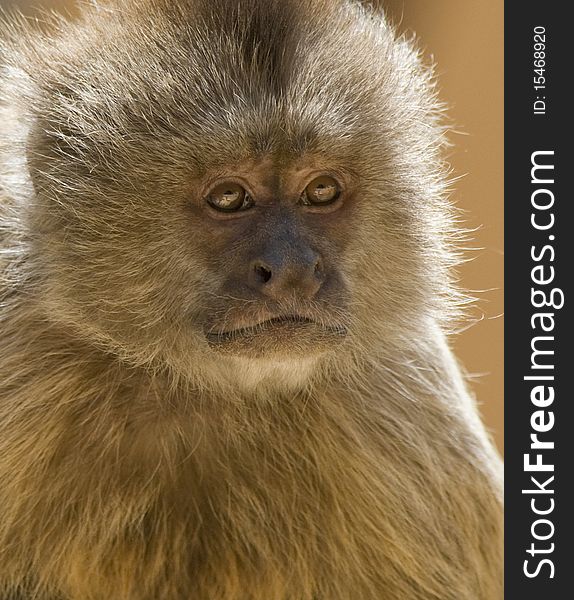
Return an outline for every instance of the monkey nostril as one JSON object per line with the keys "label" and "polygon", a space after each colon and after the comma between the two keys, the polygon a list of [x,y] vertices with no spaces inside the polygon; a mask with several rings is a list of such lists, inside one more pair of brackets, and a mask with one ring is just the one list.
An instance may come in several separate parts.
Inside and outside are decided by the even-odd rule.
{"label": "monkey nostril", "polygon": [[261,283],[268,283],[272,276],[272,273],[270,269],[260,264],[259,265],[255,265],[254,270],[256,275],[258,279]]}
{"label": "monkey nostril", "polygon": [[297,295],[306,298],[310,298],[314,296],[325,280],[325,266],[322,259],[314,255],[288,260],[268,261],[260,258],[255,260],[250,264],[247,281],[248,285],[266,296],[276,299],[286,296]]}

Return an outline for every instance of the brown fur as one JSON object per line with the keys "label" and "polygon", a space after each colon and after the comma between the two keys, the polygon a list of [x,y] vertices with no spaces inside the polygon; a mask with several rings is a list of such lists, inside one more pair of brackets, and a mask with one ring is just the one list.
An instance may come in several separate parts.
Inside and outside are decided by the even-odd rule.
{"label": "brown fur", "polygon": [[[45,34],[23,25],[5,28],[0,79],[0,185],[2,239],[0,253],[0,595],[51,600],[490,600],[502,599],[500,466],[444,338],[462,300],[452,284],[456,231],[445,188],[444,129],[432,77],[408,40],[398,38],[383,18],[347,0],[197,0],[118,2],[85,10],[78,24],[54,23]],[[187,193],[215,169],[270,159],[287,169],[301,161],[344,166],[360,180],[356,203],[332,230],[342,237],[332,248],[350,297],[343,311],[349,333],[340,348],[317,355],[288,354],[271,359],[216,355],[194,325],[219,288],[225,263],[214,236],[185,212]]]}

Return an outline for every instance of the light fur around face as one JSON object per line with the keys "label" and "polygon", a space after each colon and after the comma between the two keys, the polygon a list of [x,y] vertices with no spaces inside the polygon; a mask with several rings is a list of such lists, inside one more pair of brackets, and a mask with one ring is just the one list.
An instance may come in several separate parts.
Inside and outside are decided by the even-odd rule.
{"label": "light fur around face", "polygon": [[[421,61],[411,41],[398,37],[382,15],[349,0],[157,0],[121,0],[85,8],[78,23],[54,22],[43,34],[22,23],[3,28],[0,65],[0,597],[46,600],[495,600],[502,597],[502,525],[500,464],[445,340],[465,300],[454,284],[458,230],[447,196],[447,169],[442,159],[445,129],[431,69]],[[344,181],[345,201],[339,210],[319,216],[269,204],[260,222],[250,217],[224,224],[205,216],[202,192],[217,177],[239,174],[248,184],[287,189],[308,171],[333,172]],[[326,279],[317,297],[259,301],[234,282],[256,246],[279,236],[286,222],[299,224],[293,233],[319,250]],[[208,344],[206,334],[278,315],[302,315],[271,336],[256,327],[252,356],[234,348],[221,353]],[[319,331],[345,331],[340,341]]]}

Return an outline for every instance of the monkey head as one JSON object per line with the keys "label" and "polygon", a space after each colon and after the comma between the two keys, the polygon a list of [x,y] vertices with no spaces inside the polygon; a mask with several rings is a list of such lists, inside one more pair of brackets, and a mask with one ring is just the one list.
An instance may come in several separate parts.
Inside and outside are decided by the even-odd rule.
{"label": "monkey head", "polygon": [[429,319],[445,317],[453,300],[449,283],[451,219],[445,196],[444,167],[441,157],[444,133],[432,75],[408,40],[397,37],[383,16],[351,0],[188,0],[130,3],[121,0],[86,10],[91,26],[63,24],[20,51],[18,66],[7,75],[8,86],[19,90],[22,153],[30,176],[29,242],[40,298],[49,319],[134,364],[165,367],[192,378],[227,366],[288,363],[294,365],[344,364],[393,345]]}

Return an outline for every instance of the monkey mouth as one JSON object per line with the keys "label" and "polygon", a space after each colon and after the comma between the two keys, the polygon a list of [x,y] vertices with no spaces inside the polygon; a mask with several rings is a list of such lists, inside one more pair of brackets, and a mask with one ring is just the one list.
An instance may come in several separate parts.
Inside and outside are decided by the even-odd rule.
{"label": "monkey mouth", "polygon": [[286,352],[290,354],[299,354],[317,351],[326,350],[336,344],[340,344],[347,334],[347,328],[339,324],[327,324],[308,317],[295,314],[288,314],[267,319],[245,327],[220,331],[207,331],[205,336],[210,346],[217,351],[235,354],[244,354],[257,357]]}

